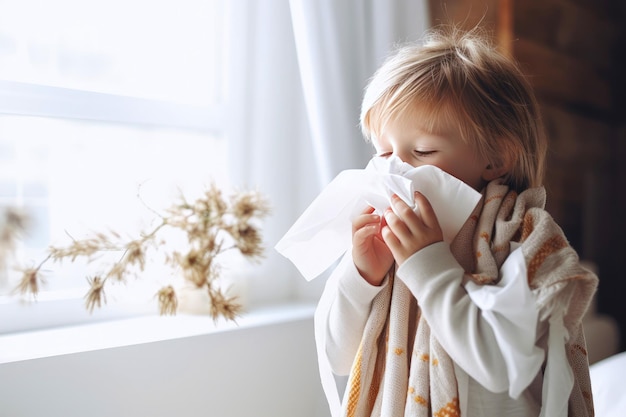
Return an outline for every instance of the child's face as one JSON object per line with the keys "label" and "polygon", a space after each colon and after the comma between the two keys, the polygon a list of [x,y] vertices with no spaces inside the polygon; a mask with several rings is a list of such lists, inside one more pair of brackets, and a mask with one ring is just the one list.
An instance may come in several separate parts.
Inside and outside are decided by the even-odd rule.
{"label": "child's face", "polygon": [[378,138],[373,141],[378,156],[386,157],[394,155],[398,157],[404,162],[416,167],[424,165],[434,165],[479,191],[485,186],[488,174],[488,162],[479,155],[473,147],[462,140],[458,127],[445,123],[438,129],[437,133],[428,133],[421,128],[420,118],[420,111],[406,111],[402,114],[388,123]]}

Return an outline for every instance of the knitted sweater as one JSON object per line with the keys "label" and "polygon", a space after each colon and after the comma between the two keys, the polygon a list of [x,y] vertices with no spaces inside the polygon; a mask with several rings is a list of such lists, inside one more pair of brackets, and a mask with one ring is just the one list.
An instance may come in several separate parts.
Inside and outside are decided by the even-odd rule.
{"label": "knitted sweater", "polygon": [[[528,190],[518,196],[499,183],[493,181],[487,188],[480,204],[450,246],[457,283],[451,294],[457,294],[457,299],[450,297],[450,302],[472,302],[463,297],[463,284],[467,287],[498,284],[502,267],[511,252],[511,242],[519,242],[527,281],[537,310],[538,319],[549,327],[547,360],[537,364],[539,384],[543,381],[544,388],[557,384],[558,375],[563,374],[563,368],[552,371],[552,381],[548,381],[551,361],[554,369],[558,361],[554,356],[564,348],[573,373],[573,387],[560,394],[555,390],[543,395],[543,413],[552,412],[570,404],[566,415],[593,415],[584,338],[581,327],[581,319],[597,286],[597,277],[580,267],[577,256],[565,239],[561,230],[543,208],[545,197],[543,189]],[[374,297],[352,368],[343,406],[343,415],[366,416],[373,415],[396,416],[406,415],[427,416],[460,415],[458,381],[470,355],[462,353],[464,349],[470,352],[472,346],[457,346],[462,339],[448,340],[429,324],[441,319],[439,310],[428,305],[436,296],[420,288],[419,281],[426,282],[434,271],[429,271],[428,264],[421,265],[410,259],[397,270],[393,269],[387,279],[387,285]],[[522,386],[509,390],[519,393],[533,381],[512,381],[508,384]],[[483,359],[488,364],[490,357],[499,355],[497,343]],[[414,258],[419,259],[433,249],[426,248]],[[500,338],[498,344],[506,344],[508,340]],[[483,384],[480,376],[471,375]],[[452,314],[448,319],[460,320]]]}

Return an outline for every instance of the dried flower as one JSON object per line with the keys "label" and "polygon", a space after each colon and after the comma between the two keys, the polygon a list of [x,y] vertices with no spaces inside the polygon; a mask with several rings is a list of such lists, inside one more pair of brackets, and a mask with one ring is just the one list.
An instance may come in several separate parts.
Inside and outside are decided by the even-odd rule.
{"label": "dried flower", "polygon": [[31,294],[35,299],[39,291],[40,285],[44,281],[40,273],[39,268],[27,268],[22,271],[22,276],[19,283],[16,288],[14,292],[18,292],[22,295]]}
{"label": "dried flower", "polygon": [[135,240],[130,242],[126,246],[126,251],[125,260],[129,265],[133,265],[138,264],[141,271],[143,271],[145,267],[146,260],[144,246],[143,248],[144,241],[140,240]]}
{"label": "dried flower", "polygon": [[217,268],[213,263],[214,256],[211,252],[191,249],[185,256],[178,254],[178,262],[183,271],[185,278],[197,287],[201,287],[210,282],[215,275],[216,269]]}
{"label": "dried flower", "polygon": [[22,211],[15,208],[6,208],[4,215],[5,219],[4,223],[10,226],[16,230],[22,232],[26,230],[29,222],[28,216]]}
{"label": "dried flower", "polygon": [[240,315],[242,308],[240,304],[236,302],[237,297],[226,297],[222,291],[209,288],[209,295],[212,302],[210,312],[211,317],[215,320],[221,316],[229,320],[235,320]]}
{"label": "dried flower", "polygon": [[106,305],[106,296],[104,292],[104,281],[100,276],[96,276],[92,278],[86,278],[90,285],[90,288],[88,292],[85,297],[86,299],[86,308],[91,314],[95,306],[100,308],[103,301]]}
{"label": "dried flower", "polygon": [[256,228],[249,224],[235,224],[230,230],[231,234],[236,242],[236,246],[243,255],[250,258],[257,258],[261,256],[263,252],[262,241],[260,233]]}
{"label": "dried flower", "polygon": [[176,293],[172,285],[161,288],[157,293],[158,300],[159,306],[159,310],[161,315],[175,315],[178,307],[178,303]]}
{"label": "dried flower", "polygon": [[205,195],[208,202],[212,210],[215,215],[220,217],[224,215],[228,209],[226,202],[223,197],[221,190],[217,187],[215,183],[212,183]]}
{"label": "dried flower", "polygon": [[254,217],[263,217],[268,214],[270,209],[268,204],[263,200],[258,192],[241,192],[234,195],[232,199],[233,215],[242,222],[246,222]]}
{"label": "dried flower", "polygon": [[14,251],[16,243],[23,234],[27,228],[29,221],[28,217],[22,212],[14,208],[6,208],[0,219],[0,267],[3,267],[6,263],[7,259]]}

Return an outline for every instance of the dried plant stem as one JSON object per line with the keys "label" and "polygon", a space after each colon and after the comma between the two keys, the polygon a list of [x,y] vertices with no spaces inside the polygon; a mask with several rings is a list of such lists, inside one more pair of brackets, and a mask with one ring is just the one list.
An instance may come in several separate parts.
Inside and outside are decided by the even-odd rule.
{"label": "dried plant stem", "polygon": [[[158,241],[157,237],[165,227],[182,232],[186,235],[186,247],[165,251],[166,264],[181,270],[184,279],[207,291],[211,304],[210,314],[215,319],[221,316],[233,321],[243,308],[234,297],[227,296],[215,285],[221,274],[217,259],[221,254],[237,249],[246,259],[259,260],[263,254],[261,234],[255,222],[269,214],[269,204],[258,192],[236,192],[228,199],[223,198],[221,191],[213,184],[201,197],[190,203],[182,195],[179,203],[173,205],[162,215],[148,207],[162,221],[147,233],[141,233],[138,238],[125,241],[116,232],[98,233],[86,239],[73,239],[69,245],[64,247],[50,247],[47,256],[37,267],[25,269],[18,289],[21,294],[31,293],[36,297],[41,281],[40,270],[46,262],[68,259],[73,262],[80,257],[94,263],[96,254],[108,251],[122,251],[121,257],[102,273],[92,277],[87,277],[90,287],[86,295],[86,307],[90,312],[106,303],[105,286],[110,279],[119,282],[124,282],[133,269],[143,272],[146,266],[148,249],[152,247],[156,250],[165,246],[165,240]],[[157,292],[160,314],[175,314],[178,306],[176,292],[173,286],[167,285]]]}

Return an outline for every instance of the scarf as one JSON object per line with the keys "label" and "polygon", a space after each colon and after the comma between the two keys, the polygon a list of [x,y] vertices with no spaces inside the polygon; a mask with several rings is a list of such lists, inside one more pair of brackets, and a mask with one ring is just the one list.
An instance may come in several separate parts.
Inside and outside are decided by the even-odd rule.
{"label": "scarf", "polygon": [[[569,395],[568,416],[594,416],[586,348],[582,326],[582,319],[597,286],[597,277],[580,266],[577,254],[569,244],[560,228],[545,210],[545,192],[543,188],[533,188],[518,194],[496,180],[488,184],[479,203],[473,213],[450,245],[452,254],[466,271],[464,280],[471,280],[480,285],[490,285],[498,282],[499,270],[511,251],[511,242],[520,242],[527,273],[527,279],[539,311],[539,320],[548,320],[559,316],[566,331],[565,353],[574,376],[574,385]],[[343,405],[343,415],[348,417],[379,416],[391,417],[400,416],[452,417],[461,415],[454,363],[430,330],[429,324],[420,313],[418,302],[403,282],[395,277],[393,267],[389,274],[390,284],[375,297],[349,378]],[[548,371],[544,369],[544,403],[546,399],[545,380]]]}

